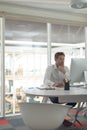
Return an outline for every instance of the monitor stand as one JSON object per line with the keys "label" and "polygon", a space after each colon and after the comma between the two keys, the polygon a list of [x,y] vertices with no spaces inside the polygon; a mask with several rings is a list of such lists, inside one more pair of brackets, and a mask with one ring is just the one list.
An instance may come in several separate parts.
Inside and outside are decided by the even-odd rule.
{"label": "monitor stand", "polygon": [[84,84],[84,88],[87,88],[87,71],[84,71],[84,77],[85,81]]}
{"label": "monitor stand", "polygon": [[87,83],[84,83],[83,88],[87,89]]}

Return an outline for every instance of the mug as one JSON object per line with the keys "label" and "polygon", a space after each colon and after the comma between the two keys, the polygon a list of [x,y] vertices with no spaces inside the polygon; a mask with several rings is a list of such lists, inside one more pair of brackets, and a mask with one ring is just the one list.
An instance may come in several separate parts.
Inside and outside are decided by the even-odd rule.
{"label": "mug", "polygon": [[69,90],[70,88],[70,86],[69,81],[68,81],[64,83],[64,90]]}

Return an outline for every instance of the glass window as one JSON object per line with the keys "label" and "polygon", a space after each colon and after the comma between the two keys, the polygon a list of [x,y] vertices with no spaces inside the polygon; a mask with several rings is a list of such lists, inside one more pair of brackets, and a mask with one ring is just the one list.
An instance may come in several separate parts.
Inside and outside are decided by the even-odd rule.
{"label": "glass window", "polygon": [[51,61],[53,65],[54,61],[54,54],[59,51],[60,53],[60,51],[64,52],[66,56],[65,59],[65,66],[66,64],[69,68],[70,66],[71,57],[72,58],[81,58],[85,57],[85,36],[84,27],[75,26],[65,25],[57,25],[53,24],[52,27],[52,47],[51,45],[52,51],[52,57]]}
{"label": "glass window", "polygon": [[11,113],[15,113],[19,112],[18,102],[25,101],[27,99],[25,94],[23,93],[24,89],[26,89],[30,87],[35,87],[40,86],[43,82],[44,73],[47,66],[47,43],[46,38],[47,40],[46,24],[43,23],[33,22],[20,21],[6,20],[6,24],[5,45],[5,81],[6,79],[5,88],[5,93],[6,107],[5,113],[7,114]]}

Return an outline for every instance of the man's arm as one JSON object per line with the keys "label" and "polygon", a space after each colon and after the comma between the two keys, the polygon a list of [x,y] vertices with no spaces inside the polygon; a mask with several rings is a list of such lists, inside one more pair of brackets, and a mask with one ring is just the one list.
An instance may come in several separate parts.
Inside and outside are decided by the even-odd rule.
{"label": "man's arm", "polygon": [[65,67],[65,72],[66,70],[65,74],[65,78],[69,80],[70,80],[70,72],[68,68],[69,67]]}
{"label": "man's arm", "polygon": [[68,68],[69,67],[59,66],[58,69],[63,73],[64,73],[66,79],[70,80],[70,72]]}
{"label": "man's arm", "polygon": [[45,84],[49,86],[53,86],[55,83],[56,82],[52,82],[51,79],[52,70],[52,66],[48,66],[48,68],[46,70],[44,78],[44,82],[43,80],[44,84]]}
{"label": "man's arm", "polygon": [[51,86],[60,87],[64,85],[64,83],[63,82],[59,82],[55,83],[56,82],[51,81],[52,67],[53,66],[49,66],[46,70],[44,78],[44,84],[48,85],[46,86]]}

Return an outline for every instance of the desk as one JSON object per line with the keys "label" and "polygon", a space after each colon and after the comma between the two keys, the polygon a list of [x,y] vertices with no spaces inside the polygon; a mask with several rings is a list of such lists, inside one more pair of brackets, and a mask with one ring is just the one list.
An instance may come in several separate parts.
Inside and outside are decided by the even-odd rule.
{"label": "desk", "polygon": [[37,96],[48,97],[46,98],[51,97],[58,97],[59,102],[63,103],[66,102],[64,103],[73,102],[78,102],[79,104],[77,108],[77,113],[76,111],[74,122],[78,121],[77,122],[81,125],[81,124],[77,118],[78,117],[78,113],[82,110],[84,110],[84,108],[80,108],[80,103],[82,102],[86,102],[87,100],[87,88],[81,87],[76,88],[78,87],[70,87],[70,90],[64,90],[64,88],[60,88],[56,90],[43,90],[36,88],[29,89],[25,90],[26,97],[27,96]]}
{"label": "desk", "polygon": [[62,102],[60,103],[64,102],[68,103],[69,102],[86,102],[87,100],[87,89],[86,89],[82,87],[77,87],[79,88],[75,87],[70,87],[70,90],[69,91],[65,90],[62,88],[63,89],[60,88],[56,90],[42,90],[35,88],[25,90],[26,97],[27,96],[35,96],[50,97],[59,97],[59,102]]}

